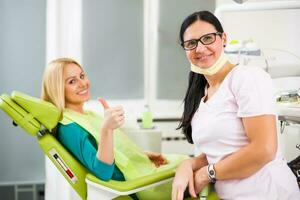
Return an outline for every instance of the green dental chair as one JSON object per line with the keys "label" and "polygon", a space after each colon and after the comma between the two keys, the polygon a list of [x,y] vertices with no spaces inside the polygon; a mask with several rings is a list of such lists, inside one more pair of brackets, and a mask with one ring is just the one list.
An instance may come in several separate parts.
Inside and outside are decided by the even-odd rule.
{"label": "green dental chair", "polygon": [[[12,118],[14,124],[19,126],[25,130],[30,135],[36,137],[41,148],[68,182],[82,199],[94,200],[99,199],[103,200],[110,199],[122,200],[131,199],[128,195],[166,183],[171,181],[175,173],[175,169],[173,170],[163,171],[136,179],[137,180],[125,181],[116,181],[112,180],[108,181],[103,181],[97,178],[93,175],[72,156],[59,142],[52,134],[55,130],[61,114],[54,105],[37,98],[32,97],[22,93],[15,91],[10,95],[4,94],[0,95],[0,108]],[[211,193],[207,196],[199,199],[204,199],[216,200],[218,199],[215,193]]]}

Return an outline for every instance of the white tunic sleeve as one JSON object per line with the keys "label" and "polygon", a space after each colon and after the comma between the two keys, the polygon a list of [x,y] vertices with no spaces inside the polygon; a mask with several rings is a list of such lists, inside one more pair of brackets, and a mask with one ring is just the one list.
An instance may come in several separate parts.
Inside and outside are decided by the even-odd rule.
{"label": "white tunic sleeve", "polygon": [[234,75],[231,86],[233,94],[234,94],[238,108],[237,113],[237,117],[247,117],[263,115],[267,114],[271,114],[276,115],[275,104],[274,89],[272,81],[269,74],[261,69],[256,67],[244,66],[240,66]]}

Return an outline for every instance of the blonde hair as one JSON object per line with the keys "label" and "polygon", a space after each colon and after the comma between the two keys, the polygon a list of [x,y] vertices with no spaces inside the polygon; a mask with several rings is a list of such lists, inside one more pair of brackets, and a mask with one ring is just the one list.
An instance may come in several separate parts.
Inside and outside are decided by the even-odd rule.
{"label": "blonde hair", "polygon": [[44,72],[42,83],[42,87],[41,98],[46,101],[53,103],[61,112],[63,112],[65,108],[65,93],[64,89],[65,85],[63,78],[64,68],[69,64],[75,64],[77,65],[83,70],[81,66],[78,62],[73,59],[69,58],[59,58],[50,62],[47,66]]}

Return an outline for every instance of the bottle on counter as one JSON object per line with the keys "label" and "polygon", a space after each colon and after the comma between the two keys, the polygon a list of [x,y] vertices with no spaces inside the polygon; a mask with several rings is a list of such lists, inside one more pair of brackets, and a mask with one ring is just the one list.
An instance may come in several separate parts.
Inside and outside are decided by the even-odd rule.
{"label": "bottle on counter", "polygon": [[152,129],[153,127],[153,118],[152,114],[148,105],[145,105],[144,108],[144,110],[142,114],[142,128],[147,129]]}

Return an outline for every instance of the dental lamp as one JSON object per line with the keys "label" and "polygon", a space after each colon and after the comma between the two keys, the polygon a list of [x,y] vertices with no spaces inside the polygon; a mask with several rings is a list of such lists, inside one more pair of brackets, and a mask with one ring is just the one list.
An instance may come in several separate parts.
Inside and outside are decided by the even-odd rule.
{"label": "dental lamp", "polygon": [[235,2],[241,4],[245,2],[246,1],[248,0],[232,0]]}

